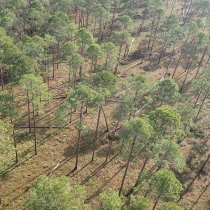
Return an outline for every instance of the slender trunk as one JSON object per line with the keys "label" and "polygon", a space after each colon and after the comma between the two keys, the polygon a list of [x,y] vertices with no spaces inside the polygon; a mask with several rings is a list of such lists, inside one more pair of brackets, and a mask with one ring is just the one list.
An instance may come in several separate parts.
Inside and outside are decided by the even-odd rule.
{"label": "slender trunk", "polygon": [[138,137],[135,137],[133,141],[129,156],[126,164],[126,167],[123,177],[119,191],[119,197],[121,195],[123,188],[125,180],[128,170],[129,165],[133,151],[135,145],[136,139]]}
{"label": "slender trunk", "polygon": [[104,118],[106,126],[106,131],[109,132],[109,127],[107,118],[103,107],[102,106],[102,111]]}
{"label": "slender trunk", "polygon": [[147,163],[149,162],[149,158],[145,158],[145,159],[140,172],[139,175],[140,178],[143,172],[146,167]]}
{"label": "slender trunk", "polygon": [[181,195],[177,202],[179,202],[188,191],[195,181],[199,176],[202,171],[208,162],[210,158],[210,156],[209,154],[207,158],[199,170],[196,175],[184,190],[181,194]]}
{"label": "slender trunk", "polygon": [[88,28],[89,22],[89,15],[90,15],[89,11],[87,11],[86,22],[86,28]]}
{"label": "slender trunk", "polygon": [[151,48],[150,47],[151,42],[154,28],[155,23],[154,25],[155,21],[155,14],[154,16],[154,20],[153,18],[152,24],[151,31],[148,43],[147,49]]}
{"label": "slender trunk", "polygon": [[96,142],[98,137],[99,127],[100,119],[102,108],[102,106],[99,107],[97,122],[96,127],[95,137],[93,141],[93,145],[92,156],[91,163],[93,161],[95,156]]}
{"label": "slender trunk", "polygon": [[30,104],[29,93],[27,90],[27,100],[28,114],[28,119],[29,129],[29,133],[31,133],[31,122],[30,109]]}
{"label": "slender trunk", "polygon": [[18,164],[18,157],[17,148],[17,144],[15,136],[15,133],[13,120],[11,117],[11,124],[13,128],[12,127],[12,132],[13,142],[15,150],[15,163]]}
{"label": "slender trunk", "polygon": [[190,208],[189,210],[192,210],[194,207],[202,197],[203,195],[206,191],[210,185],[210,182],[209,182],[202,191],[199,196]]}
{"label": "slender trunk", "polygon": [[185,84],[187,80],[188,74],[189,76],[191,66],[195,56],[196,52],[197,51],[195,51],[191,59],[187,64],[186,69],[185,67],[185,71],[187,71],[183,82],[182,86],[180,90],[183,91]]}
{"label": "slender trunk", "polygon": [[158,200],[156,200],[152,209],[153,210],[155,210],[158,204]]}
{"label": "slender trunk", "polygon": [[47,80],[48,92],[49,94],[50,84],[50,80],[49,69],[49,65],[48,63],[47,70]]}
{"label": "slender trunk", "polygon": [[55,52],[53,50],[52,54],[52,58],[53,72],[53,80],[55,77]]}
{"label": "slender trunk", "polygon": [[169,69],[175,59],[173,56],[169,61],[169,63],[168,63],[166,71],[164,77],[167,76]]}
{"label": "slender trunk", "polygon": [[72,122],[72,118],[73,114],[72,109],[70,112],[70,116],[69,123],[71,123]]}
{"label": "slender trunk", "polygon": [[79,77],[81,81],[82,78],[82,74],[83,66],[81,65],[79,69]]}
{"label": "slender trunk", "polygon": [[60,49],[60,43],[58,41],[57,46],[57,70],[59,67],[59,63]]}
{"label": "slender trunk", "polygon": [[96,71],[97,63],[98,63],[98,59],[96,59],[94,63],[94,73]]}
{"label": "slender trunk", "polygon": [[135,187],[137,187],[139,183],[138,182],[139,178],[140,179],[143,172],[149,160],[149,158],[145,158],[144,162],[142,166],[137,179],[134,185],[128,192],[126,195],[126,197],[130,196],[133,192]]}
{"label": "slender trunk", "polygon": [[79,18],[78,25],[79,23],[79,28],[81,28],[81,12],[79,10]]}
{"label": "slender trunk", "polygon": [[83,123],[83,102],[81,106],[80,117],[80,125],[79,125],[80,127],[78,129],[78,134],[76,150],[76,157],[75,166],[73,170],[73,171],[77,170],[78,166],[79,157],[80,149],[81,133],[82,129],[81,127]]}
{"label": "slender trunk", "polygon": [[118,62],[120,61],[120,57],[122,53],[123,44],[120,44],[120,46],[118,56],[118,60],[117,58]]}
{"label": "slender trunk", "polygon": [[183,55],[183,50],[182,50],[177,62],[176,66],[173,73],[172,77],[173,79],[175,75],[178,68],[180,62]]}
{"label": "slender trunk", "polygon": [[115,0],[114,5],[114,9],[112,18],[111,22],[111,26],[110,29],[111,27],[110,33],[110,37],[112,35],[114,23],[115,17],[115,15],[117,4],[116,0]]}
{"label": "slender trunk", "polygon": [[148,60],[149,58],[149,61],[152,55],[152,53],[154,46],[155,42],[157,33],[160,20],[160,15],[158,19],[158,20],[154,34],[154,35],[151,48],[149,56]]}
{"label": "slender trunk", "polygon": [[174,0],[172,4],[172,8],[170,14],[170,16],[173,12],[176,2],[176,0]]}
{"label": "slender trunk", "polygon": [[70,89],[70,85],[71,77],[71,68],[69,64],[69,68],[68,81],[68,89]]}
{"label": "slender trunk", "polygon": [[77,21],[78,11],[76,7],[75,9],[75,21],[74,21],[76,25]]}
{"label": "slender trunk", "polygon": [[196,78],[198,75],[201,67],[203,63],[204,58],[208,49],[208,47],[205,48],[200,61],[199,64],[199,66],[196,72],[196,74],[194,78]]}
{"label": "slender trunk", "polygon": [[124,52],[123,58],[125,58],[128,53],[127,54],[129,47],[129,45],[126,45]]}
{"label": "slender trunk", "polygon": [[101,35],[100,42],[102,42],[104,38],[104,31],[105,33],[107,23],[104,23],[103,25],[103,29]]}
{"label": "slender trunk", "polygon": [[119,50],[117,61],[118,61],[116,66],[115,67],[114,73],[116,76],[118,68],[119,67],[120,57],[122,50],[123,44],[121,44]]}
{"label": "slender trunk", "polygon": [[205,67],[206,69],[208,65],[210,60],[210,56],[209,54],[208,59],[206,63]]}
{"label": "slender trunk", "polygon": [[96,27],[97,21],[95,19],[94,26],[93,33],[95,36],[96,31]]}
{"label": "slender trunk", "polygon": [[158,64],[159,66],[162,56],[162,54],[165,53],[166,49],[165,49],[167,42],[167,37],[164,42],[163,48],[162,49],[160,53],[160,55],[158,60]]}
{"label": "slender trunk", "polygon": [[183,91],[185,84],[187,80],[187,78],[190,72],[190,70],[187,70],[186,75],[185,75],[183,83],[180,89],[181,93]]}
{"label": "slender trunk", "polygon": [[144,19],[145,17],[143,15],[141,23],[139,30],[139,36],[141,34],[144,23]]}
{"label": "slender trunk", "polygon": [[193,51],[195,49],[195,50],[192,55],[189,59],[186,66],[185,71],[189,70],[191,67],[193,61],[195,57],[197,50],[193,47]]}
{"label": "slender trunk", "polygon": [[195,109],[199,99],[202,93],[201,89],[200,92],[199,92],[193,107]]}
{"label": "slender trunk", "polygon": [[106,56],[106,61],[105,62],[104,69],[107,70],[108,60],[108,56]]}
{"label": "slender trunk", "polygon": [[85,107],[84,115],[85,114],[88,112],[88,104],[86,102]]}
{"label": "slender trunk", "polygon": [[82,18],[82,26],[85,27],[85,16],[83,11],[82,15],[83,13]]}
{"label": "slender trunk", "polygon": [[0,70],[1,82],[2,91],[4,91],[4,83],[3,74],[2,67],[0,67]]}
{"label": "slender trunk", "polygon": [[102,27],[102,22],[100,20],[99,24],[99,28],[98,37],[98,41],[99,43],[101,39],[102,29],[103,25]]}
{"label": "slender trunk", "polygon": [[176,39],[173,45],[172,52],[175,53],[176,43],[177,45],[177,39]]}
{"label": "slender trunk", "polygon": [[76,71],[77,70],[73,69],[73,86],[75,90],[76,84]]}
{"label": "slender trunk", "polygon": [[34,126],[33,124],[34,130],[34,145],[35,155],[37,155],[37,142],[36,127],[36,122],[35,109],[33,104],[32,103],[33,115],[33,122]]}
{"label": "slender trunk", "polygon": [[91,67],[90,72],[93,72],[94,60],[92,59],[91,63]]}
{"label": "slender trunk", "polygon": [[208,88],[205,95],[199,108],[198,112],[194,121],[194,122],[198,122],[197,121],[202,109],[206,99],[208,96],[209,92],[209,88]]}
{"label": "slender trunk", "polygon": [[191,0],[189,6],[185,15],[184,26],[186,24],[188,17],[189,12],[190,12],[193,1],[194,0]]}
{"label": "slender trunk", "polygon": [[185,5],[185,3],[182,7],[181,12],[179,16],[179,21],[181,21],[183,16]]}

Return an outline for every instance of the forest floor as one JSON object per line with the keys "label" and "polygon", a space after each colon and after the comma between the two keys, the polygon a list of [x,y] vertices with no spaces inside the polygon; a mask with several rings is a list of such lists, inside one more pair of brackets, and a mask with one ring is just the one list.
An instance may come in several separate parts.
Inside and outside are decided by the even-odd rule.
{"label": "forest floor", "polygon": [[[74,184],[82,183],[87,187],[88,196],[93,210],[97,209],[98,205],[97,195],[105,189],[111,187],[118,190],[121,182],[126,160],[122,155],[115,155],[118,153],[120,146],[118,142],[114,143],[111,156],[106,164],[103,164],[105,160],[108,144],[105,137],[103,143],[98,141],[96,156],[94,162],[90,163],[91,158],[92,140],[91,133],[85,131],[83,135],[82,143],[79,161],[79,169],[71,174],[71,170],[74,168],[75,158],[75,143],[77,133],[73,123],[66,128],[61,130],[55,129],[46,129],[44,128],[38,129],[38,155],[33,156],[33,141],[29,134],[28,139],[21,138],[26,134],[28,129],[21,129],[17,131],[18,138],[24,151],[30,151],[21,160],[22,163],[16,167],[11,169],[6,173],[0,177],[0,194],[1,200],[0,209],[11,210],[19,210],[24,209],[23,204],[26,197],[26,193],[36,178],[41,175],[56,176],[66,175],[70,177],[70,182]],[[61,65],[56,71],[56,79],[50,81],[50,88],[54,98],[50,103],[45,105],[46,111],[45,115],[38,117],[37,125],[50,125],[54,118],[53,111],[62,103],[64,99],[54,99],[66,95],[67,91],[66,77],[67,73],[67,69],[65,65]],[[186,193],[180,203],[185,209],[206,210],[210,209],[210,204],[206,204],[210,197],[210,187],[205,191],[202,197],[197,204],[192,208],[193,204],[204,189],[210,179],[209,175],[210,163],[207,163],[203,171],[205,172],[198,177],[193,184],[188,193]],[[119,71],[120,75],[143,74],[148,78],[150,82],[154,83],[165,75],[165,68],[163,68],[164,60],[160,67],[155,66],[153,71],[147,71],[143,69],[152,69],[150,63],[146,61],[142,64],[136,65],[140,61],[135,61],[120,67]],[[124,188],[125,193],[134,183],[140,169],[143,160],[139,158],[135,158],[130,165]],[[27,125],[27,109],[26,100],[24,95],[17,87],[18,97],[16,99],[19,103],[22,114],[21,119],[22,125]],[[86,124],[91,126],[91,131],[95,129],[97,111],[91,108],[85,116],[85,120]],[[189,138],[182,143],[183,150],[186,154],[191,151],[192,141],[199,141],[199,139]],[[188,167],[185,172],[185,187],[195,177],[196,173]],[[105,113],[110,116],[113,105],[109,102],[104,107]],[[206,155],[202,156],[196,155],[193,161],[201,161],[206,159]],[[177,72],[177,76],[182,74],[183,70],[180,68]],[[105,127],[104,121],[100,130],[104,131]],[[109,122],[110,127],[114,128],[114,123]],[[127,77],[122,77],[121,83]],[[78,117],[76,113],[74,118]]]}

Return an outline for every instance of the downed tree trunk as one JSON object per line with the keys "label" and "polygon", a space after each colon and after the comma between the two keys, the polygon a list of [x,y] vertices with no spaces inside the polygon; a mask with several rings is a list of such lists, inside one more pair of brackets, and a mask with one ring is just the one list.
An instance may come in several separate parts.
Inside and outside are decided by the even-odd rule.
{"label": "downed tree trunk", "polygon": [[[49,129],[50,128],[54,129],[59,128],[69,129],[69,127],[65,126],[64,127],[60,126],[48,126],[36,125],[36,128],[40,129],[44,128]],[[27,125],[14,125],[15,128],[20,129],[29,128],[29,126]],[[34,125],[31,125],[31,128],[34,128]]]}

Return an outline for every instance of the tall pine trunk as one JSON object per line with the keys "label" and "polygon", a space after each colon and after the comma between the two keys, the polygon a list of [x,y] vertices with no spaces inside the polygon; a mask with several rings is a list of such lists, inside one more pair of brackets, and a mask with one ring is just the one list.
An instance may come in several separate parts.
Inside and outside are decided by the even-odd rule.
{"label": "tall pine trunk", "polygon": [[173,79],[175,75],[178,68],[180,62],[183,55],[183,52],[185,51],[182,50],[177,62],[176,66],[173,73],[172,77]]}
{"label": "tall pine trunk", "polygon": [[126,167],[123,177],[119,191],[119,197],[121,195],[123,188],[125,180],[128,170],[129,165],[133,151],[137,137],[135,137],[133,141],[131,149],[129,155],[126,165]]}
{"label": "tall pine trunk", "polygon": [[114,9],[112,18],[111,22],[111,26],[110,29],[111,27],[110,32],[110,37],[112,35],[113,31],[114,22],[115,18],[115,15],[117,4],[116,0],[115,0],[114,5]]}
{"label": "tall pine trunk", "polygon": [[17,146],[17,144],[15,134],[14,125],[12,117],[11,119],[11,124],[13,128],[12,127],[12,132],[13,142],[15,150],[15,162],[17,165],[19,161],[18,160]]}
{"label": "tall pine trunk", "polygon": [[54,80],[55,76],[55,52],[53,50],[52,55],[52,63],[53,71],[53,75],[52,75]]}
{"label": "tall pine trunk", "polygon": [[82,74],[83,66],[81,65],[79,69],[79,77],[81,81],[82,78]]}
{"label": "tall pine trunk", "polygon": [[164,42],[163,48],[161,50],[160,55],[158,60],[158,64],[159,66],[162,56],[162,54],[165,53],[166,49],[167,39],[167,37]]}
{"label": "tall pine trunk", "polygon": [[80,128],[79,126],[78,131],[77,143],[76,148],[76,157],[75,166],[73,170],[74,172],[76,169],[77,171],[79,158],[80,148],[81,134],[82,128],[81,128],[83,124],[83,103],[81,104],[80,119],[80,126],[79,124]]}
{"label": "tall pine trunk", "polygon": [[202,109],[206,99],[208,97],[209,93],[209,88],[208,88],[202,101],[197,114],[195,119],[194,122],[198,122],[197,121]]}
{"label": "tall pine trunk", "polygon": [[37,141],[36,126],[36,120],[35,111],[34,104],[32,103],[33,117],[33,122],[34,126],[33,124],[34,130],[34,147],[35,155],[37,155]]}
{"label": "tall pine trunk", "polygon": [[109,132],[109,126],[107,118],[103,107],[102,106],[102,111],[104,118],[106,126],[106,131]]}
{"label": "tall pine trunk", "polygon": [[208,48],[207,46],[204,50],[204,51],[200,60],[199,65],[194,78],[196,78],[198,75],[200,71],[200,69],[203,63],[204,59],[205,56],[208,49]]}
{"label": "tall pine trunk", "polygon": [[3,72],[2,67],[1,65],[0,69],[1,83],[2,91],[4,91],[4,85]]}
{"label": "tall pine trunk", "polygon": [[147,48],[148,50],[150,47],[150,46],[152,38],[154,28],[155,24],[155,14],[154,16],[154,20],[153,18],[152,25],[150,35]]}
{"label": "tall pine trunk", "polygon": [[177,202],[179,202],[188,191],[192,186],[195,181],[199,176],[202,171],[208,162],[210,158],[210,153],[207,158],[204,163],[203,163],[201,167],[198,171],[196,175],[187,186],[181,194],[180,197]]}
{"label": "tall pine trunk", "polygon": [[28,119],[29,129],[29,133],[31,133],[31,122],[30,109],[30,104],[29,93],[27,90],[27,103],[28,115]]}
{"label": "tall pine trunk", "polygon": [[156,200],[153,206],[152,210],[155,210],[158,204],[158,200]]}
{"label": "tall pine trunk", "polygon": [[137,179],[134,185],[128,192],[126,195],[126,197],[130,196],[134,191],[134,188],[138,186],[139,182],[138,183],[139,177],[140,179],[143,172],[146,167],[147,164],[149,160],[149,158],[145,158],[144,162],[142,166]]}
{"label": "tall pine trunk", "polygon": [[151,48],[149,56],[148,60],[149,59],[150,60],[153,50],[156,38],[157,33],[160,20],[160,16],[159,16],[157,24],[155,30],[153,39]]}
{"label": "tall pine trunk", "polygon": [[176,2],[176,0],[174,0],[172,4],[172,8],[170,14],[170,16],[173,12]]}
{"label": "tall pine trunk", "polygon": [[97,122],[96,126],[96,130],[95,135],[93,142],[93,146],[92,155],[91,163],[93,161],[95,156],[96,142],[98,137],[99,129],[100,118],[102,109],[102,106],[99,107]]}
{"label": "tall pine trunk", "polygon": [[70,85],[71,77],[71,66],[69,64],[69,68],[68,79],[68,89],[70,89]]}
{"label": "tall pine trunk", "polygon": [[209,182],[202,191],[198,197],[190,208],[189,210],[192,210],[194,207],[199,201],[202,197],[205,192],[206,192],[210,185],[210,182]]}

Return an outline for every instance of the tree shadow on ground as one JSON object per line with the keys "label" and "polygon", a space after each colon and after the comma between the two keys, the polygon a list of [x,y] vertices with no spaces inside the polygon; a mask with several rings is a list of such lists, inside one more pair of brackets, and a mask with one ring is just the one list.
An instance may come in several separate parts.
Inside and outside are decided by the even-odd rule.
{"label": "tree shadow on ground", "polygon": [[[106,145],[98,150],[96,153],[97,157],[103,158],[101,157],[106,157],[109,149],[109,144]],[[111,156],[115,154],[119,149],[120,145],[118,142],[114,141],[113,140],[112,146],[110,152],[109,156],[110,155]]]}

